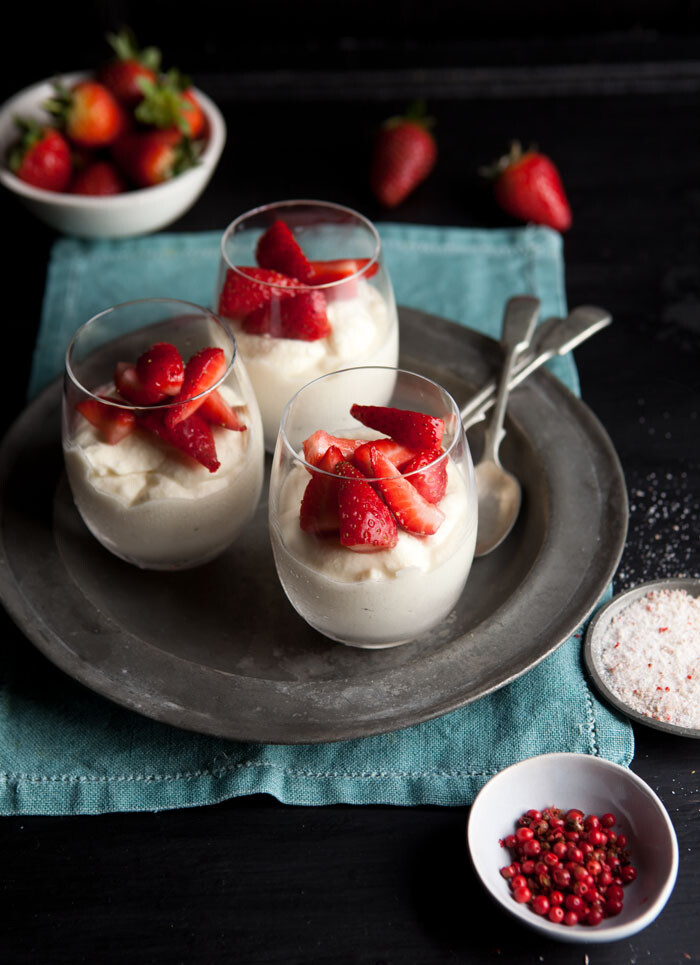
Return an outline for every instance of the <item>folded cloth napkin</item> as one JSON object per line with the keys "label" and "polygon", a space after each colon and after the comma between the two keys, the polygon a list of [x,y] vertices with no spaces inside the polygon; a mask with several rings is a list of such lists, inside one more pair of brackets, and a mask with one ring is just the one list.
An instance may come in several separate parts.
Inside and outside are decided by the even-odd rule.
{"label": "folded cloth napkin", "polygon": [[[596,755],[628,765],[633,755],[631,726],[599,703],[588,687],[580,664],[580,628],[564,645],[522,677],[494,693],[442,717],[387,734],[320,745],[256,745],[191,734],[142,717],[88,691],[56,670],[27,644],[5,648],[0,660],[0,814],[73,814],[165,809],[214,803],[232,797],[266,791],[286,803],[301,805],[335,804],[467,805],[488,778],[513,762],[540,753],[566,750]],[[385,224],[379,228],[398,303],[430,311],[498,337],[504,300],[513,294],[533,293],[542,300],[542,317],[566,312],[560,236],[542,227],[493,231]],[[69,239],[58,240],[52,253],[30,387],[31,396],[61,371],[65,349],[74,330],[91,315],[115,303],[137,297],[170,296],[210,305],[217,268],[219,232],[194,234],[163,234],[124,241],[90,243]],[[575,392],[579,387],[573,359],[555,359],[549,366]]]}

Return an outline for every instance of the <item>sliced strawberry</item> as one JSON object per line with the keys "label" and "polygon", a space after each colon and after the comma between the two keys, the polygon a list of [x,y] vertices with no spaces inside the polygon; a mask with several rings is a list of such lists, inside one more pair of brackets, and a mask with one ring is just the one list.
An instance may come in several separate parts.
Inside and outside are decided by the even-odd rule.
{"label": "sliced strawberry", "polygon": [[256,309],[270,301],[272,297],[282,298],[295,293],[289,290],[300,287],[300,282],[279,272],[257,267],[241,266],[235,272],[232,268],[227,270],[219,299],[218,312],[227,318],[240,320]]}
{"label": "sliced strawberry", "polygon": [[302,530],[319,535],[325,535],[338,532],[340,521],[338,506],[339,481],[325,473],[333,473],[335,468],[344,459],[341,452],[336,446],[330,446],[318,464],[318,468],[325,472],[314,474],[307,484],[300,508],[300,525]]}
{"label": "sliced strawberry", "polygon": [[331,333],[331,326],[326,312],[327,302],[324,294],[320,291],[303,291],[291,298],[273,302],[269,301],[249,314],[243,321],[243,330],[250,334],[268,334],[274,337],[311,341],[326,337]]}
{"label": "sliced strawberry", "polygon": [[283,220],[276,220],[263,234],[259,239],[256,248],[256,258],[258,265],[262,268],[278,271],[304,282],[309,282],[311,273],[310,264],[288,225]]}
{"label": "sliced strawberry", "polygon": [[399,444],[391,439],[378,439],[362,444],[352,454],[352,461],[366,476],[374,476],[371,460],[371,446],[376,448],[400,469],[404,462],[412,460],[416,455],[415,451]]}
{"label": "sliced strawberry", "polygon": [[392,513],[401,527],[415,535],[432,535],[437,531],[444,520],[444,515],[438,507],[427,501],[409,481],[405,479],[391,461],[375,448],[372,452],[372,463],[378,487]]}
{"label": "sliced strawberry", "polygon": [[322,459],[330,446],[336,447],[341,453],[344,459],[348,458],[358,447],[362,445],[364,440],[350,439],[333,436],[323,430],[318,430],[304,440],[303,445],[304,457],[307,462],[315,466],[319,466]]}
{"label": "sliced strawberry", "polygon": [[[309,272],[307,280],[309,284],[314,285],[326,284],[339,281],[349,277],[363,270],[370,262],[370,258],[347,258],[330,260],[309,262]],[[376,274],[379,266],[375,261],[370,268],[365,272],[364,277],[369,278]]]}
{"label": "sliced strawberry", "polygon": [[420,453],[401,466],[401,471],[421,495],[429,502],[433,504],[439,503],[444,496],[447,485],[447,468],[446,459],[442,459],[424,472],[415,472],[431,464],[442,455],[440,451]]}
{"label": "sliced strawberry", "polygon": [[212,390],[206,397],[197,411],[208,423],[237,431],[245,431],[247,427],[241,420],[235,409],[231,407],[217,390]]}
{"label": "sliced strawberry", "polygon": [[113,445],[119,442],[134,430],[135,424],[135,414],[128,410],[104,404],[93,398],[85,398],[75,406],[79,412],[100,431],[106,442]]}
{"label": "sliced strawberry", "polygon": [[380,498],[364,475],[346,460],[337,464],[335,468],[336,474],[343,477],[340,482],[338,497],[338,509],[340,521],[340,543],[355,552],[368,552],[394,548],[398,538],[396,522],[386,505]]}
{"label": "sliced strawberry", "polygon": [[154,434],[168,444],[176,448],[204,466],[213,474],[220,466],[211,427],[197,412],[182,420],[172,427],[167,425],[161,413],[155,411],[139,414],[138,421],[139,426]]}
{"label": "sliced strawberry", "polygon": [[209,389],[219,380],[226,370],[227,362],[222,348],[209,347],[198,351],[186,364],[183,385],[176,399],[183,401],[168,411],[165,417],[165,424],[171,428],[192,415],[202,405],[204,398],[194,398]]}
{"label": "sliced strawberry", "polygon": [[114,383],[119,393],[127,401],[135,405],[143,406],[157,404],[167,398],[162,391],[144,386],[138,374],[136,366],[127,362],[118,362],[115,368]]}
{"label": "sliced strawberry", "polygon": [[396,442],[418,451],[439,449],[444,431],[444,420],[419,412],[389,407],[360,405],[354,404],[351,408],[351,413],[358,421],[367,426],[392,437]]}
{"label": "sliced strawberry", "polygon": [[184,379],[184,365],[179,352],[171,343],[161,342],[153,345],[138,357],[136,364],[136,370],[142,385],[148,391],[173,396],[177,395],[182,387]]}

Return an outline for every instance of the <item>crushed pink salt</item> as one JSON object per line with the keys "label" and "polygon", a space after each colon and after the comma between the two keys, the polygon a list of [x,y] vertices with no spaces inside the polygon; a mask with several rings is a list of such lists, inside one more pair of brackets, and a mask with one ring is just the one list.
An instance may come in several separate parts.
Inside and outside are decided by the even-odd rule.
{"label": "crushed pink salt", "polygon": [[612,692],[633,710],[650,718],[688,728],[700,729],[700,600],[682,589],[651,591],[622,609],[612,619],[602,634],[599,651],[603,680]]}

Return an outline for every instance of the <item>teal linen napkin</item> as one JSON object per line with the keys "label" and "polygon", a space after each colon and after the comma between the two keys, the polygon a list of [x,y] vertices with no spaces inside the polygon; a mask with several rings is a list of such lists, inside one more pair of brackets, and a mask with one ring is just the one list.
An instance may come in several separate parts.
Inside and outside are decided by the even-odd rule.
{"label": "teal linen napkin", "polygon": [[[138,716],[84,689],[33,653],[6,651],[0,658],[0,814],[72,814],[165,809],[214,803],[232,797],[266,791],[286,803],[301,805],[338,804],[467,805],[488,778],[513,762],[540,753],[568,750],[597,755],[628,766],[634,753],[631,725],[604,707],[589,690],[580,664],[580,628],[562,647],[522,677],[497,692],[435,720],[379,736],[320,745],[287,746],[240,743],[191,734]],[[542,300],[542,317],[566,311],[560,236],[541,227],[493,231],[384,224],[379,227],[398,302],[442,315],[497,337],[504,300],[512,294],[534,293]],[[133,240],[91,243],[65,238],[56,243],[52,255],[30,386],[30,397],[62,370],[64,351],[74,330],[91,315],[116,302],[139,297],[170,296],[209,305],[217,270],[219,231],[196,234],[162,234]],[[579,391],[576,370],[571,357],[552,361],[549,366],[573,391]]]}

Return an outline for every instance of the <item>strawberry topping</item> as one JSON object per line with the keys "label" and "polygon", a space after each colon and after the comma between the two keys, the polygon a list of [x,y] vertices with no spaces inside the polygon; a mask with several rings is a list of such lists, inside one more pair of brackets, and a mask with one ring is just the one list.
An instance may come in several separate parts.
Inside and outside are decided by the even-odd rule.
{"label": "strawberry topping", "polygon": [[241,420],[234,408],[229,405],[217,390],[212,390],[206,397],[197,411],[206,421],[212,425],[222,426],[228,429],[236,431],[245,431],[247,427]]}
{"label": "strawberry topping", "polygon": [[373,447],[371,454],[371,460],[378,487],[397,522],[408,532],[418,535],[432,535],[437,531],[444,520],[444,515],[438,507],[427,501],[409,481],[405,479],[391,461]]}
{"label": "strawberry topping", "polygon": [[351,407],[351,414],[362,424],[390,436],[397,442],[417,451],[430,451],[439,449],[444,431],[444,420],[419,412],[389,407],[360,405],[356,404]]}
{"label": "strawberry topping", "polygon": [[395,442],[391,439],[379,439],[369,442],[365,442],[353,452],[351,462],[367,476],[374,476],[371,460],[371,448],[375,447],[399,468],[406,462],[412,460],[416,455],[414,451]]}
{"label": "strawberry topping", "polygon": [[336,466],[344,460],[341,452],[336,446],[330,446],[318,464],[318,468],[325,471],[313,475],[306,487],[300,509],[300,524],[302,530],[319,535],[325,535],[338,532],[340,523],[338,505],[339,481],[326,473],[333,473]]}
{"label": "strawberry topping", "polygon": [[194,398],[209,389],[223,376],[227,366],[225,355],[222,348],[208,347],[200,351],[190,358],[185,368],[184,380],[180,391],[176,399],[183,402],[168,411],[165,417],[165,422],[170,429],[194,414],[203,402],[205,398]]}
{"label": "strawberry topping", "polygon": [[311,266],[287,224],[281,220],[276,220],[263,234],[258,241],[256,249],[256,259],[261,268],[274,270],[297,279],[303,282],[311,281]]}
{"label": "strawberry topping", "polygon": [[[314,285],[327,284],[345,279],[363,270],[370,262],[369,258],[347,258],[323,261],[313,261],[309,263],[308,283]],[[372,277],[378,271],[378,263],[376,262],[364,273],[366,278]]]}
{"label": "strawberry topping", "polygon": [[340,450],[343,459],[347,459],[357,448],[363,444],[363,440],[342,438],[333,436],[323,430],[317,430],[303,442],[304,459],[312,465],[318,466],[329,447],[333,446]]}
{"label": "strawberry topping", "polygon": [[115,368],[114,379],[115,386],[123,398],[134,405],[145,406],[157,404],[166,399],[165,393],[157,389],[147,387],[142,383],[135,365],[127,362],[118,362]]}
{"label": "strawberry topping", "polygon": [[119,442],[126,436],[132,432],[135,426],[135,418],[134,413],[127,409],[105,404],[93,398],[85,398],[75,406],[79,412],[100,431],[106,442],[113,445]]}
{"label": "strawberry topping", "polygon": [[236,271],[232,269],[227,270],[219,301],[218,310],[220,314],[227,318],[240,320],[256,309],[267,303],[273,298],[283,298],[294,293],[291,289],[300,287],[299,281],[277,271],[256,267],[243,266]]}
{"label": "strawberry topping", "polygon": [[136,370],[142,385],[147,391],[159,392],[171,396],[177,395],[182,387],[184,379],[184,366],[178,350],[170,343],[160,342],[153,345],[138,358],[136,365]]}
{"label": "strawberry topping", "polygon": [[217,455],[215,443],[209,423],[196,412],[188,417],[181,420],[174,426],[167,425],[160,412],[143,412],[138,418],[138,422],[141,427],[154,434],[165,442],[181,451],[204,466],[212,473],[216,471],[220,465]]}
{"label": "strawberry topping", "polygon": [[379,497],[367,479],[351,464],[342,460],[335,466],[335,472],[341,477],[338,494],[338,509],[340,521],[340,541],[342,545],[356,552],[367,552],[393,548],[396,544],[398,537],[396,521],[386,505]]}
{"label": "strawberry topping", "polygon": [[[447,468],[445,459],[431,465],[441,454],[439,451],[420,453],[399,467],[407,479],[428,502],[436,505],[444,497],[447,485]],[[424,469],[430,464],[430,468],[423,472],[417,472],[416,470]]]}
{"label": "strawberry topping", "polygon": [[268,301],[245,317],[243,321],[243,330],[250,334],[267,334],[278,337],[308,341],[312,341],[329,336],[331,329],[326,310],[327,304],[324,294],[320,291],[303,291],[291,298],[278,301]]}

